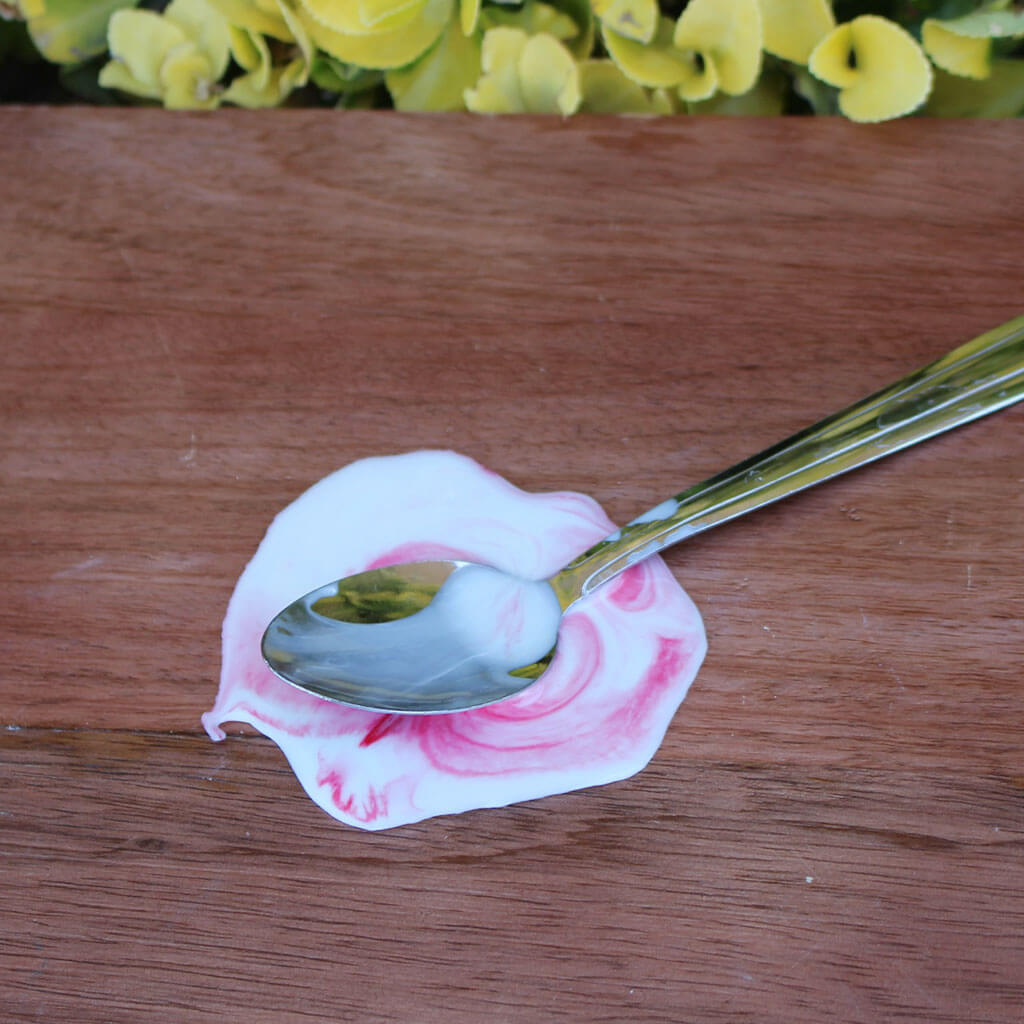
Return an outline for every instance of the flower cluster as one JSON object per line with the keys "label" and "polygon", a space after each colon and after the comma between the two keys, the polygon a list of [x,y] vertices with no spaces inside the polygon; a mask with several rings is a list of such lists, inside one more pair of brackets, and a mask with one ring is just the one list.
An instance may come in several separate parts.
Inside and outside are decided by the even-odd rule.
{"label": "flower cluster", "polygon": [[1015,116],[1024,110],[1024,10],[1013,0],[903,0],[877,4],[823,0],[258,0],[18,0],[0,6],[0,10],[22,21],[43,58],[59,65],[96,65],[98,87],[125,101],[157,102],[174,109],[209,109],[224,104],[261,108],[289,103],[395,107],[401,110],[572,114],[578,112],[637,114],[710,113],[772,114],[798,110],[840,114],[859,122],[881,121],[917,112],[954,116]]}

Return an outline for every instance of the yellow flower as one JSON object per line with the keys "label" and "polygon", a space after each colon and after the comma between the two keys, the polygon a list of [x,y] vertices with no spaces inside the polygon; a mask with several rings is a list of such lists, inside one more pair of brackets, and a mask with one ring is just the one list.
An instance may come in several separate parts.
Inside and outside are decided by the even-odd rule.
{"label": "yellow flower", "polygon": [[216,9],[229,24],[250,34],[266,36],[286,42],[295,42],[294,23],[296,19],[294,12],[288,5],[280,0],[208,0],[209,4]]}
{"label": "yellow flower", "polygon": [[744,94],[756,81],[761,67],[761,21],[757,0],[691,0],[676,24],[662,15],[653,36],[648,43],[628,39],[604,24],[604,42],[610,56],[625,74],[640,85],[653,88],[676,88],[680,98],[688,102],[707,100],[720,89],[732,95]]}
{"label": "yellow flower", "polygon": [[678,49],[673,40],[675,26],[669,18],[661,17],[654,38],[647,44],[628,39],[605,27],[603,34],[605,46],[611,58],[626,76],[639,85],[652,88],[677,88],[681,97],[688,100],[705,99],[713,95],[719,85],[714,63],[695,51]]}
{"label": "yellow flower", "polygon": [[698,53],[705,64],[711,65],[718,80],[718,88],[731,95],[741,95],[753,86],[760,74],[762,37],[761,16],[757,0],[691,0],[676,24],[673,41],[677,49]]}
{"label": "yellow flower", "polygon": [[300,0],[301,6],[315,21],[329,29],[347,34],[374,34],[399,28],[415,20],[417,15],[424,5],[423,0]]}
{"label": "yellow flower", "polygon": [[416,62],[404,68],[388,71],[384,79],[396,108],[401,111],[448,111],[465,109],[464,92],[478,81],[481,73],[481,44],[479,32],[468,36],[464,33],[461,17],[451,19],[439,41]]}
{"label": "yellow flower", "polygon": [[942,22],[934,19],[926,19],[922,26],[922,43],[925,50],[936,65],[954,74],[979,79],[988,77],[990,70],[991,39],[975,38],[960,35],[944,26]]}
{"label": "yellow flower", "polygon": [[815,46],[830,31],[835,27],[835,20],[829,0],[759,0],[763,29],[763,47],[766,52],[795,63],[806,64]]}
{"label": "yellow flower", "polygon": [[112,15],[119,9],[133,7],[138,0],[21,0],[18,7],[35,46],[49,62],[61,64],[77,63],[103,52],[107,47],[107,26]]}
{"label": "yellow flower", "polygon": [[460,28],[465,36],[469,36],[476,30],[481,12],[482,6],[481,0],[460,0],[459,6]]}
{"label": "yellow flower", "polygon": [[518,28],[498,27],[485,32],[482,49],[482,75],[474,87],[464,92],[467,109],[480,113],[556,113],[565,116],[577,111],[581,101],[579,68],[568,50],[558,39],[544,32],[531,36]]}
{"label": "yellow flower", "polygon": [[275,65],[265,37],[231,27],[231,52],[244,73],[233,79],[221,98],[225,102],[248,108],[259,108],[276,106],[283,102],[293,90],[305,84],[309,77],[310,64],[305,56],[299,56],[284,64]]}
{"label": "yellow flower", "polygon": [[227,68],[229,59],[229,36],[227,23],[203,0],[173,0],[162,15],[146,10],[119,10],[111,17],[108,29],[108,43],[113,60],[102,69],[99,79],[101,86],[117,89],[145,98],[160,100],[170,109],[213,109],[220,101],[220,80]]}
{"label": "yellow flower", "polygon": [[992,39],[1024,35],[1024,11],[1001,10],[991,5],[970,15],[948,20],[926,19],[922,26],[922,42],[925,50],[937,66],[955,75],[978,79],[987,78],[991,71]]}
{"label": "yellow flower", "polygon": [[326,0],[301,0],[299,19],[315,46],[342,61],[365,68],[387,69],[404,67],[417,59],[440,38],[452,15],[455,0]]}
{"label": "yellow flower", "polygon": [[[235,23],[228,26],[231,52],[237,64],[243,69],[243,73],[234,79],[223,94],[222,101],[249,108],[271,107],[280,104],[295,89],[305,85],[308,80],[314,54],[312,43],[294,11],[285,0],[272,0],[285,28],[275,27],[276,39],[294,44],[283,63],[275,64],[266,37],[251,26],[262,21],[261,17],[251,19],[245,10],[236,9],[232,14],[242,19],[244,28]],[[209,0],[223,12],[222,0]]]}
{"label": "yellow flower", "polygon": [[658,25],[659,11],[657,0],[592,0],[593,11],[600,20],[603,26],[622,37],[644,43],[650,42],[654,36]]}
{"label": "yellow flower", "polygon": [[839,89],[839,108],[851,121],[876,122],[905,115],[921,105],[929,93],[932,81],[930,64],[916,41],[902,28],[889,20],[873,15],[863,15],[834,29],[819,43],[810,56],[809,69],[819,79]]}

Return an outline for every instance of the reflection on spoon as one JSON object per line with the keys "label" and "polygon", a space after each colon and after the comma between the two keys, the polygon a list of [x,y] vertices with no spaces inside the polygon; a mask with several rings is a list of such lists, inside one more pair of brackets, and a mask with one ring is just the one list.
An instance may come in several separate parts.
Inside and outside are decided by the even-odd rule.
{"label": "reflection on spoon", "polygon": [[320,696],[368,707],[416,714],[428,703],[432,711],[457,710],[491,703],[530,683],[533,676],[514,678],[509,673],[544,659],[554,648],[562,611],[553,589],[545,581],[527,581],[490,567],[455,561],[419,563],[361,574],[315,591],[294,603],[272,622],[263,639],[263,657],[286,679]]}

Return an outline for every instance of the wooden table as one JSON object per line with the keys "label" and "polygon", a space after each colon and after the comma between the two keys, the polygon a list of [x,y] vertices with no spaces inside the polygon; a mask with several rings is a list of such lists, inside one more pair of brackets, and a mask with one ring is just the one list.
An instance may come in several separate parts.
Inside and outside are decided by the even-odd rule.
{"label": "wooden table", "polygon": [[322,475],[361,456],[435,446],[461,450],[527,489],[591,492],[617,522],[1024,310],[1024,124],[908,121],[866,128],[835,120],[486,119],[292,111],[173,117],[156,111],[0,109],[3,533],[0,840],[0,1016],[9,1021],[786,1022],[1019,1021],[1024,1007],[1024,554],[1024,405],[691,541],[667,560],[704,613],[711,652],[651,766],[623,784],[371,834],[338,825],[305,798],[276,747],[249,729],[213,745],[198,726],[217,689],[220,620],[235,581],[275,512]]}

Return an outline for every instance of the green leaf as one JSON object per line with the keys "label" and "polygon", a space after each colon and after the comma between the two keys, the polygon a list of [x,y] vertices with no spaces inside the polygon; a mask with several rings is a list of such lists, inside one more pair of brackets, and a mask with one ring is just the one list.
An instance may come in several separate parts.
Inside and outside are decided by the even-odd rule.
{"label": "green leaf", "polygon": [[382,72],[361,68],[353,64],[348,64],[326,54],[320,53],[315,57],[310,73],[311,80],[320,88],[330,92],[346,95],[367,91],[374,88],[382,82],[384,77]]}
{"label": "green leaf", "polygon": [[24,22],[17,20],[6,20],[0,16],[0,61],[9,57],[24,63],[38,62],[41,57],[29,38]]}
{"label": "green leaf", "polygon": [[449,111],[465,109],[463,92],[476,83],[481,73],[481,49],[479,33],[468,37],[462,31],[460,23],[453,19],[438,42],[420,59],[408,67],[387,72],[386,83],[396,109],[403,111]]}
{"label": "green leaf", "polygon": [[688,103],[688,113],[695,115],[738,116],[744,117],[755,116],[777,116],[782,114],[784,110],[788,80],[784,74],[778,70],[764,71],[754,87],[747,92],[738,96],[719,93],[707,100]]}
{"label": "green leaf", "polygon": [[521,29],[529,35],[533,35],[544,32],[564,42],[577,37],[579,33],[579,26],[571,17],[555,7],[540,0],[528,0],[521,7],[514,9],[491,7],[484,8],[480,21],[485,30],[497,27],[505,27]]}
{"label": "green leaf", "polygon": [[941,23],[945,29],[958,35],[976,39],[995,38],[1004,38],[1024,36],[1024,11],[1002,10],[989,10],[979,11],[953,20],[945,20]]}
{"label": "green leaf", "polygon": [[564,40],[565,45],[578,61],[593,56],[596,31],[596,25],[590,0],[555,0],[554,5],[569,15],[579,28],[579,33],[575,38]]}
{"label": "green leaf", "polygon": [[816,78],[803,68],[798,68],[793,77],[793,90],[808,103],[814,114],[829,116],[837,115],[839,111],[838,102],[838,90]]}
{"label": "green leaf", "polygon": [[990,77],[982,80],[967,79],[937,71],[932,92],[923,110],[924,115],[957,118],[973,117],[990,118],[1012,117],[1024,113],[1024,60],[994,60]]}
{"label": "green leaf", "polygon": [[47,0],[46,14],[28,21],[28,29],[34,43],[47,60],[60,64],[76,64],[102,53],[107,49],[107,26],[111,15],[117,10],[136,6],[137,0]]}
{"label": "green leaf", "polygon": [[110,91],[99,85],[98,77],[105,59],[101,57],[79,64],[70,64],[61,66],[59,76],[60,84],[72,95],[89,103],[99,105],[116,105],[118,101]]}

